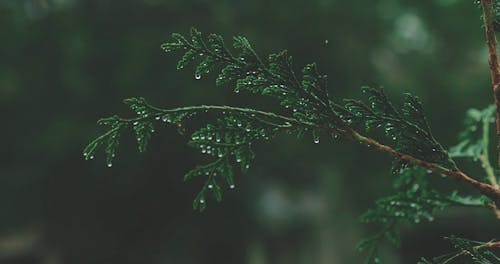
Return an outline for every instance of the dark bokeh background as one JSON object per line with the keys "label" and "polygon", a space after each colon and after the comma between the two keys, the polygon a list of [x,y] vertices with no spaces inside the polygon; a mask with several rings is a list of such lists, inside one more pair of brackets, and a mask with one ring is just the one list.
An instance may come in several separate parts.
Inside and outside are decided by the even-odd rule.
{"label": "dark bokeh background", "polygon": [[[211,203],[203,214],[192,212],[191,202],[199,187],[197,182],[184,183],[181,176],[200,160],[200,155],[185,145],[185,139],[170,128],[158,129],[148,152],[138,155],[131,136],[125,137],[113,168],[107,168],[101,156],[87,163],[82,159],[82,147],[102,130],[94,124],[98,118],[116,113],[130,115],[121,100],[128,97],[143,96],[156,105],[166,107],[196,104],[224,104],[270,108],[251,96],[236,96],[227,89],[215,89],[214,75],[195,81],[192,70],[175,71],[176,55],[164,54],[159,47],[174,32],[186,33],[192,25],[206,33],[217,32],[229,37],[236,34],[246,35],[262,54],[286,48],[293,54],[297,67],[315,60],[322,71],[328,74],[331,92],[335,98],[358,97],[361,84],[382,85],[397,102],[406,91],[421,97],[437,137],[447,146],[454,145],[466,108],[483,107],[491,103],[486,54],[478,11],[471,1],[445,0],[416,1],[412,0],[307,0],[244,1],[240,0],[0,0],[0,110],[3,116],[0,130],[0,263],[46,264],[211,263],[285,264],[314,263],[361,263],[362,259],[354,248],[360,238],[374,232],[376,227],[360,225],[357,217],[372,205],[375,198],[391,193],[390,159],[348,142],[332,142],[324,137],[320,145],[286,136],[258,146],[256,162],[247,175],[238,175],[236,190],[227,192],[222,204]],[[402,229],[403,241],[401,249],[381,248],[387,263],[413,263],[421,256],[431,256],[450,250],[442,236],[453,234],[484,240],[500,237],[497,223],[488,211],[457,209],[443,212],[435,222]],[[465,164],[471,173],[478,169]]]}

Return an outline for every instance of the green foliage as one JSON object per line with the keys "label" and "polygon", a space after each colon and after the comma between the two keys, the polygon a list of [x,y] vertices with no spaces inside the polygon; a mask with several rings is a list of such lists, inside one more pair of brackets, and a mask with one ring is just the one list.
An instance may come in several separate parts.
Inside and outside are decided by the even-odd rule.
{"label": "green foliage", "polygon": [[[432,135],[429,125],[424,114],[422,106],[418,98],[406,93],[406,99],[399,113],[389,100],[383,90],[367,87],[363,87],[361,91],[368,96],[368,103],[358,100],[346,100],[345,108],[349,111],[345,116],[349,122],[355,125],[363,125],[367,131],[378,128],[383,130],[384,134],[391,142],[395,149],[402,153],[409,154],[419,159],[431,162],[453,167],[454,163],[449,157],[447,153]],[[396,161],[392,172],[398,173],[408,165],[404,162]]]}
{"label": "green foliage", "polygon": [[[192,29],[188,37],[176,33],[172,34],[173,42],[164,43],[161,47],[166,52],[179,51],[184,52],[177,65],[177,69],[185,69],[189,64],[194,64],[194,78],[198,80],[211,72],[217,72],[216,86],[232,86],[235,93],[246,92],[275,99],[283,107],[281,114],[229,106],[194,106],[169,109],[162,109],[149,105],[144,98],[129,98],[125,102],[136,114],[136,118],[126,119],[115,116],[98,122],[111,128],[92,142],[84,149],[84,157],[92,159],[99,148],[103,148],[110,166],[113,159],[121,132],[130,127],[135,133],[139,151],[145,151],[154,130],[154,126],[163,122],[173,126],[183,135],[189,132],[190,136],[188,144],[210,158],[210,162],[196,167],[184,175],[185,180],[200,179],[205,183],[193,201],[193,208],[201,211],[206,208],[208,195],[212,195],[219,203],[222,199],[222,190],[225,186],[231,189],[235,187],[236,166],[244,173],[248,171],[255,157],[253,146],[259,142],[268,140],[282,133],[295,133],[299,138],[310,132],[315,143],[319,143],[321,134],[325,134],[335,138],[340,136],[366,144],[376,141],[361,135],[359,131],[373,134],[387,145],[377,143],[378,148],[388,148],[397,153],[392,171],[396,178],[395,182],[396,194],[377,200],[375,208],[365,213],[362,218],[363,222],[380,224],[382,228],[379,233],[361,242],[357,248],[368,251],[367,263],[379,263],[378,250],[381,241],[388,240],[398,246],[399,242],[398,227],[402,224],[413,224],[434,219],[435,212],[451,206],[485,206],[487,198],[460,197],[456,192],[445,194],[429,187],[427,170],[417,168],[401,157],[408,155],[419,162],[426,162],[444,169],[456,169],[456,165],[446,150],[433,136],[419,99],[407,93],[403,106],[396,109],[382,89],[363,87],[362,91],[367,97],[366,101],[347,99],[344,105],[336,103],[328,97],[327,76],[319,73],[315,63],[306,65],[299,76],[294,71],[291,57],[286,50],[269,55],[266,60],[259,57],[247,39],[241,36],[233,37],[233,49],[229,49],[220,35],[212,34],[205,39],[199,31]],[[453,149],[454,156],[465,156],[484,152],[488,144],[484,138],[474,139],[475,134],[467,132],[463,137],[463,142]],[[490,125],[491,111],[489,107],[486,111],[469,111],[468,131],[477,122],[484,124],[483,130]],[[215,118],[196,130],[187,132],[185,123],[197,116],[203,115],[209,111]]]}
{"label": "green foliage", "polygon": [[[260,58],[245,37],[240,36],[232,38],[235,54],[227,48],[221,36],[210,33],[207,44],[198,30],[192,28],[189,39],[177,33],[171,34],[175,41],[164,43],[161,47],[167,52],[179,50],[184,53],[176,67],[181,70],[190,64],[195,64],[195,78],[200,79],[209,72],[221,69],[216,81],[217,86],[234,85],[234,93],[245,91],[260,95],[272,97],[277,100],[289,116],[285,116],[248,109],[244,111],[222,111],[225,107],[211,107],[165,110],[152,107],[142,98],[135,98],[124,100],[139,117],[132,119],[113,119],[120,128],[132,126],[137,138],[139,151],[144,151],[154,130],[153,117],[177,126],[180,133],[185,133],[183,122],[198,114],[200,110],[217,112],[220,118],[193,133],[189,145],[198,149],[203,153],[213,156],[217,160],[205,166],[201,166],[188,173],[186,179],[191,179],[195,175],[203,174],[208,176],[205,184],[194,202],[195,208],[205,208],[205,196],[208,190],[219,190],[207,186],[217,187],[220,180],[233,175],[231,163],[228,159],[231,155],[243,172],[247,171],[254,156],[251,147],[254,142],[272,137],[281,131],[296,132],[299,136],[311,132],[314,142],[318,143],[320,133],[326,133],[335,137],[362,124],[368,129],[374,127],[382,127],[389,142],[400,152],[413,155],[422,160],[448,165],[452,163],[443,147],[435,140],[426,121],[421,104],[416,97],[408,95],[400,113],[394,107],[382,90],[366,87],[361,90],[368,95],[369,107],[361,101],[347,99],[345,107],[329,99],[327,87],[327,76],[319,73],[314,63],[304,66],[300,80],[292,67],[292,59],[286,50],[269,55],[266,61]],[[101,137],[92,144],[92,155],[99,145],[104,144]],[[397,161],[396,172],[408,165]],[[221,195],[216,193],[216,200],[220,200]]]}
{"label": "green foliage", "polygon": [[500,263],[500,258],[495,255],[490,246],[493,241],[487,242],[475,241],[457,237],[452,235],[452,237],[445,238],[452,243],[456,250],[453,252],[448,254],[433,258],[429,260],[422,258],[419,264],[456,264],[463,263],[486,264],[491,264]]}
{"label": "green foliage", "polygon": [[395,181],[394,185],[398,192],[394,195],[381,198],[377,200],[375,208],[368,210],[362,217],[362,221],[366,223],[375,223],[381,226],[381,230],[373,236],[363,240],[358,245],[358,250],[368,251],[365,263],[378,263],[379,258],[378,253],[378,248],[384,239],[399,247],[400,241],[398,227],[401,225],[412,225],[420,223],[423,221],[433,221],[435,218],[434,214],[438,211],[443,210],[451,206],[486,206],[487,199],[483,197],[475,198],[461,196],[456,192],[446,195],[436,190],[429,187],[427,176],[428,172],[420,168],[405,168],[404,170]]}
{"label": "green foliage", "polygon": [[491,105],[482,110],[474,109],[469,109],[466,114],[465,122],[465,129],[459,134],[459,143],[455,146],[450,148],[450,156],[460,158],[468,158],[478,160],[488,149],[489,130],[490,124],[494,122],[495,109],[495,105]]}
{"label": "green foliage", "polygon": [[205,183],[193,203],[193,208],[203,210],[206,206],[206,196],[210,191],[218,202],[222,197],[220,182],[225,181],[230,189],[235,188],[234,179],[233,164],[239,164],[242,171],[246,172],[255,156],[252,150],[252,145],[259,140],[267,140],[281,132],[287,132],[306,131],[310,129],[308,124],[300,123],[293,119],[278,115],[250,109],[224,106],[196,106],[172,109],[159,109],[148,104],[144,98],[132,98],[124,101],[138,116],[132,119],[123,119],[116,116],[100,120],[99,124],[111,126],[110,130],[90,143],[84,150],[84,156],[88,159],[92,159],[98,147],[103,147],[107,158],[108,166],[111,167],[120,134],[126,128],[132,128],[135,134],[139,151],[145,151],[154,129],[154,123],[164,123],[177,127],[179,134],[186,134],[184,123],[189,119],[209,111],[219,116],[214,122],[193,132],[189,145],[197,149],[203,154],[213,157],[215,161],[195,168],[186,174],[184,179],[189,180],[199,176],[205,177]]}

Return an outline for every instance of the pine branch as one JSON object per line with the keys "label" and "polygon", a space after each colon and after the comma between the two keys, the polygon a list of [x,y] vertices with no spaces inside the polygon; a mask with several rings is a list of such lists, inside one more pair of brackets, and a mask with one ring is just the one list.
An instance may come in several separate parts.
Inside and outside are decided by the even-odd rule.
{"label": "pine branch", "polygon": [[[488,150],[489,113],[481,113],[482,135],[480,139],[464,140],[451,153],[478,158],[484,167],[489,184],[472,178],[459,169],[452,157],[433,135],[419,99],[407,93],[403,106],[399,108],[394,106],[382,89],[363,87],[362,92],[367,95],[367,100],[344,99],[345,105],[337,104],[329,98],[326,75],[319,74],[315,63],[303,66],[301,78],[294,72],[291,56],[285,51],[269,55],[267,60],[261,58],[245,37],[233,37],[233,46],[236,52],[228,50],[221,35],[209,34],[207,44],[199,31],[192,29],[188,38],[176,33],[171,34],[175,41],[162,44],[162,48],[168,52],[179,50],[185,52],[176,67],[181,70],[191,63],[196,63],[194,77],[198,80],[211,71],[220,71],[216,81],[217,86],[234,85],[234,93],[247,92],[273,98],[284,108],[281,114],[231,106],[194,106],[165,109],[152,106],[143,98],[132,98],[124,101],[138,115],[133,118],[123,118],[116,116],[100,120],[99,124],[110,126],[109,130],[91,142],[84,150],[85,159],[92,159],[99,148],[103,148],[108,166],[112,166],[121,133],[128,127],[134,131],[140,153],[146,150],[156,125],[162,121],[175,127],[180,134],[191,133],[188,144],[213,159],[206,164],[197,166],[185,174],[184,180],[201,179],[205,182],[193,202],[193,208],[201,211],[206,208],[208,194],[212,194],[219,203],[222,199],[222,181],[231,189],[235,188],[234,168],[238,167],[245,174],[255,157],[252,147],[257,142],[270,139],[282,133],[295,133],[299,138],[310,132],[315,143],[319,143],[321,135],[326,134],[334,138],[343,137],[392,156],[395,162],[392,171],[405,187],[395,195],[378,200],[376,208],[365,214],[364,221],[383,223],[383,228],[378,234],[364,242],[360,247],[369,248],[369,263],[376,262],[378,246],[383,239],[398,243],[397,226],[402,223],[416,223],[423,219],[432,220],[434,211],[451,206],[485,206],[489,198],[493,203],[487,204],[496,210],[500,207],[500,191],[493,168],[489,162]],[[427,187],[427,173],[420,177],[423,170],[454,179],[474,188],[487,198],[462,197],[455,193],[446,195]],[[206,114],[216,118],[194,131],[188,131],[186,123],[191,119]],[[498,68],[496,53],[490,59],[490,64]],[[381,135],[370,136],[371,131],[381,129]],[[418,177],[421,182],[411,185]],[[496,40],[492,45],[496,49]]]}
{"label": "pine branch", "polygon": [[[208,106],[186,107],[167,110],[153,107],[142,98],[134,98],[124,101],[137,113],[138,117],[130,119],[115,117],[104,119],[103,124],[111,125],[113,129],[89,144],[83,153],[87,158],[93,157],[96,149],[101,145],[106,145],[108,167],[112,164],[118,142],[119,133],[126,127],[132,126],[136,134],[139,151],[144,151],[153,132],[153,119],[161,119],[176,126],[181,134],[185,132],[184,121],[204,111],[230,112],[230,116],[219,118],[215,124],[210,124],[194,133],[190,145],[199,149],[204,153],[215,155],[228,153],[243,161],[242,170],[248,169],[248,161],[253,160],[254,154],[250,150],[250,146],[254,141],[272,136],[281,131],[295,132],[301,135],[311,131],[315,142],[319,142],[319,134],[323,132],[329,135],[346,137],[392,156],[396,159],[396,166],[392,169],[396,173],[408,165],[420,166],[429,170],[452,177],[472,186],[492,200],[497,207],[500,205],[500,191],[491,185],[477,181],[459,170],[446,151],[432,135],[418,98],[408,95],[400,114],[382,90],[368,87],[363,87],[363,92],[368,95],[369,106],[359,100],[346,100],[345,106],[335,103],[329,98],[326,85],[326,76],[318,73],[315,64],[310,64],[303,68],[301,82],[292,68],[292,59],[285,50],[269,56],[267,63],[259,57],[245,37],[234,37],[234,48],[240,52],[235,55],[227,48],[221,36],[214,34],[208,35],[208,45],[198,30],[191,29],[190,40],[179,34],[171,35],[176,41],[163,44],[162,48],[166,51],[183,50],[184,54],[177,66],[180,70],[196,59],[201,60],[195,70],[195,78],[200,79],[205,74],[217,68],[223,68],[215,82],[218,86],[236,83],[235,92],[248,91],[277,99],[285,109],[292,109],[291,113],[292,117],[250,109],[222,106]],[[384,144],[370,137],[362,135],[358,130],[359,124],[363,124],[367,131],[376,128],[382,128],[386,137],[391,141],[394,146]],[[229,135],[230,145],[213,144],[201,139],[224,134]],[[227,172],[230,164],[222,161]],[[242,144],[233,144],[238,141]]]}

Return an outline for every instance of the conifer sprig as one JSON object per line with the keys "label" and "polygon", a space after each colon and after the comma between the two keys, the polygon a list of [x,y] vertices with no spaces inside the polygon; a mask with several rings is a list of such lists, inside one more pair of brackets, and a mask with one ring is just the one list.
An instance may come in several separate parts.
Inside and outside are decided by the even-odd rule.
{"label": "conifer sprig", "polygon": [[[301,82],[297,77],[292,66],[292,59],[285,50],[269,56],[267,61],[261,60],[245,37],[234,37],[233,47],[239,52],[235,56],[226,46],[221,36],[214,34],[208,35],[208,45],[198,30],[192,29],[189,39],[179,34],[171,34],[175,41],[163,44],[162,48],[168,52],[176,50],[185,51],[176,68],[182,69],[195,60],[199,63],[195,67],[195,78],[199,79],[211,71],[221,69],[215,85],[228,85],[235,83],[235,92],[246,91],[276,98],[290,116],[281,115],[249,109],[231,108],[224,106],[206,106],[178,108],[169,110],[161,109],[151,106],[142,97],[124,100],[137,114],[137,118],[127,119],[115,117],[108,119],[107,125],[111,125],[115,132],[104,135],[91,143],[84,153],[86,157],[93,157],[96,149],[106,140],[113,142],[123,128],[132,126],[136,134],[139,151],[144,151],[154,130],[153,123],[154,119],[160,119],[176,125],[181,133],[184,132],[183,122],[202,111],[223,112],[228,115],[194,133],[190,145],[200,149],[205,153],[226,156],[225,152],[238,155],[237,160],[244,161],[241,168],[244,172],[255,155],[250,150],[251,142],[264,138],[266,133],[273,135],[278,131],[286,130],[300,134],[311,132],[315,142],[319,142],[319,134],[325,133],[335,137],[343,136],[368,145],[392,155],[396,158],[396,165],[393,171],[397,172],[409,165],[423,166],[428,169],[450,174],[455,166],[445,150],[433,137],[418,98],[409,95],[400,112],[395,108],[381,89],[365,87],[361,90],[368,95],[368,105],[358,100],[346,100],[345,106],[335,103],[328,97],[326,76],[318,73],[315,63],[307,65],[303,68]],[[360,123],[368,130],[378,126],[384,130],[384,134],[394,146],[384,145],[357,132]],[[202,138],[215,137],[203,134],[229,135],[240,141],[238,145],[211,144]],[[111,166],[117,144],[106,145],[108,166]],[[217,162],[226,169],[220,168],[206,173],[229,171],[229,162]],[[256,129],[261,132],[255,134]]]}
{"label": "conifer sprig", "polygon": [[380,244],[385,240],[389,241],[396,246],[400,246],[400,237],[398,229],[403,225],[414,225],[425,221],[430,222],[434,221],[436,212],[441,211],[450,207],[482,207],[487,208],[488,199],[485,197],[479,197],[461,196],[455,191],[448,195],[430,187],[427,177],[428,173],[423,169],[414,167],[412,168],[406,168],[395,181],[393,186],[399,191],[394,195],[388,196],[377,200],[375,208],[368,210],[361,218],[362,222],[369,223],[374,223],[382,227],[376,234],[361,241],[357,246],[358,250],[367,252],[365,260],[366,264],[378,263],[380,258],[378,252]]}
{"label": "conifer sprig", "polygon": [[[201,179],[205,182],[193,202],[193,209],[205,210],[208,194],[213,195],[216,201],[221,201],[223,184],[231,189],[235,187],[235,167],[239,167],[242,172],[247,172],[254,158],[253,145],[261,141],[270,139],[282,133],[295,133],[299,137],[307,133],[311,134],[315,143],[319,143],[321,135],[347,138],[392,156],[395,160],[392,171],[399,183],[397,194],[378,200],[374,209],[367,212],[362,218],[366,222],[382,224],[382,229],[377,235],[364,241],[359,247],[369,250],[367,264],[378,261],[377,251],[379,243],[385,239],[394,242],[398,241],[397,227],[401,224],[415,223],[433,219],[433,212],[452,206],[483,206],[491,200],[490,206],[500,208],[500,190],[492,184],[484,183],[469,176],[460,170],[446,150],[433,136],[419,99],[407,94],[403,107],[398,108],[393,105],[382,89],[363,87],[362,92],[367,95],[366,101],[349,99],[342,105],[329,98],[326,75],[319,74],[315,63],[305,65],[300,76],[294,72],[291,56],[285,51],[269,55],[266,60],[259,57],[246,38],[239,36],[233,38],[233,50],[228,49],[222,37],[215,34],[209,35],[206,42],[198,30],[192,28],[189,38],[175,32],[172,36],[175,41],[162,44],[162,49],[168,52],[179,50],[185,52],[176,67],[181,70],[190,64],[195,64],[194,78],[199,79],[211,72],[219,71],[215,86],[234,86],[234,93],[247,92],[276,99],[283,108],[280,114],[252,109],[227,106],[194,106],[169,109],[161,109],[148,104],[144,98],[132,98],[124,101],[137,115],[132,119],[115,116],[100,120],[99,124],[110,126],[108,131],[91,142],[84,150],[84,157],[91,160],[99,148],[103,148],[108,166],[112,164],[121,133],[128,128],[134,130],[139,151],[145,151],[156,126],[162,121],[176,127],[181,134],[191,133],[187,144],[212,158],[206,165],[198,165],[184,176],[184,180]],[[446,195],[427,187],[427,170],[436,175],[441,175],[456,179],[473,187],[485,196],[480,198],[461,197],[455,193]],[[195,131],[188,131],[186,124],[189,120],[208,113],[217,117]],[[380,139],[366,135],[378,129],[383,132]],[[489,160],[484,151],[480,152],[484,159]],[[489,144],[482,142],[483,150]]]}

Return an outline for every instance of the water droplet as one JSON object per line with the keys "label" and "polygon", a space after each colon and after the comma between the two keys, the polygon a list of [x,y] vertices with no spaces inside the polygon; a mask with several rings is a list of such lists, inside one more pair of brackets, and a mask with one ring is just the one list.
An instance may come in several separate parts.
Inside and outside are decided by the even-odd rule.
{"label": "water droplet", "polygon": [[326,39],[324,41],[325,45],[328,45],[329,41],[330,40]]}
{"label": "water droplet", "polygon": [[242,161],[240,158],[237,158],[236,160],[238,163]]}
{"label": "water droplet", "polygon": [[200,203],[204,204],[202,203],[205,203],[205,200],[201,199],[200,202]]}
{"label": "water droplet", "polygon": [[314,143],[317,144],[320,142],[319,138],[315,138],[317,139],[314,139]]}
{"label": "water droplet", "polygon": [[133,124],[135,126],[139,124],[136,120]]}
{"label": "water droplet", "polygon": [[93,159],[94,159],[94,156],[93,155],[88,158]]}
{"label": "water droplet", "polygon": [[108,163],[107,165],[108,167],[112,167],[112,163]]}
{"label": "water droplet", "polygon": [[213,185],[209,184],[208,187],[210,189],[214,188],[213,187]]}
{"label": "water droplet", "polygon": [[160,120],[161,118],[162,117],[158,116],[154,118],[157,120]]}
{"label": "water droplet", "polygon": [[235,185],[233,184],[229,186],[231,188],[229,189],[234,189],[235,187]]}
{"label": "water droplet", "polygon": [[200,80],[201,79],[201,75],[200,74],[196,74],[195,77],[196,80]]}

